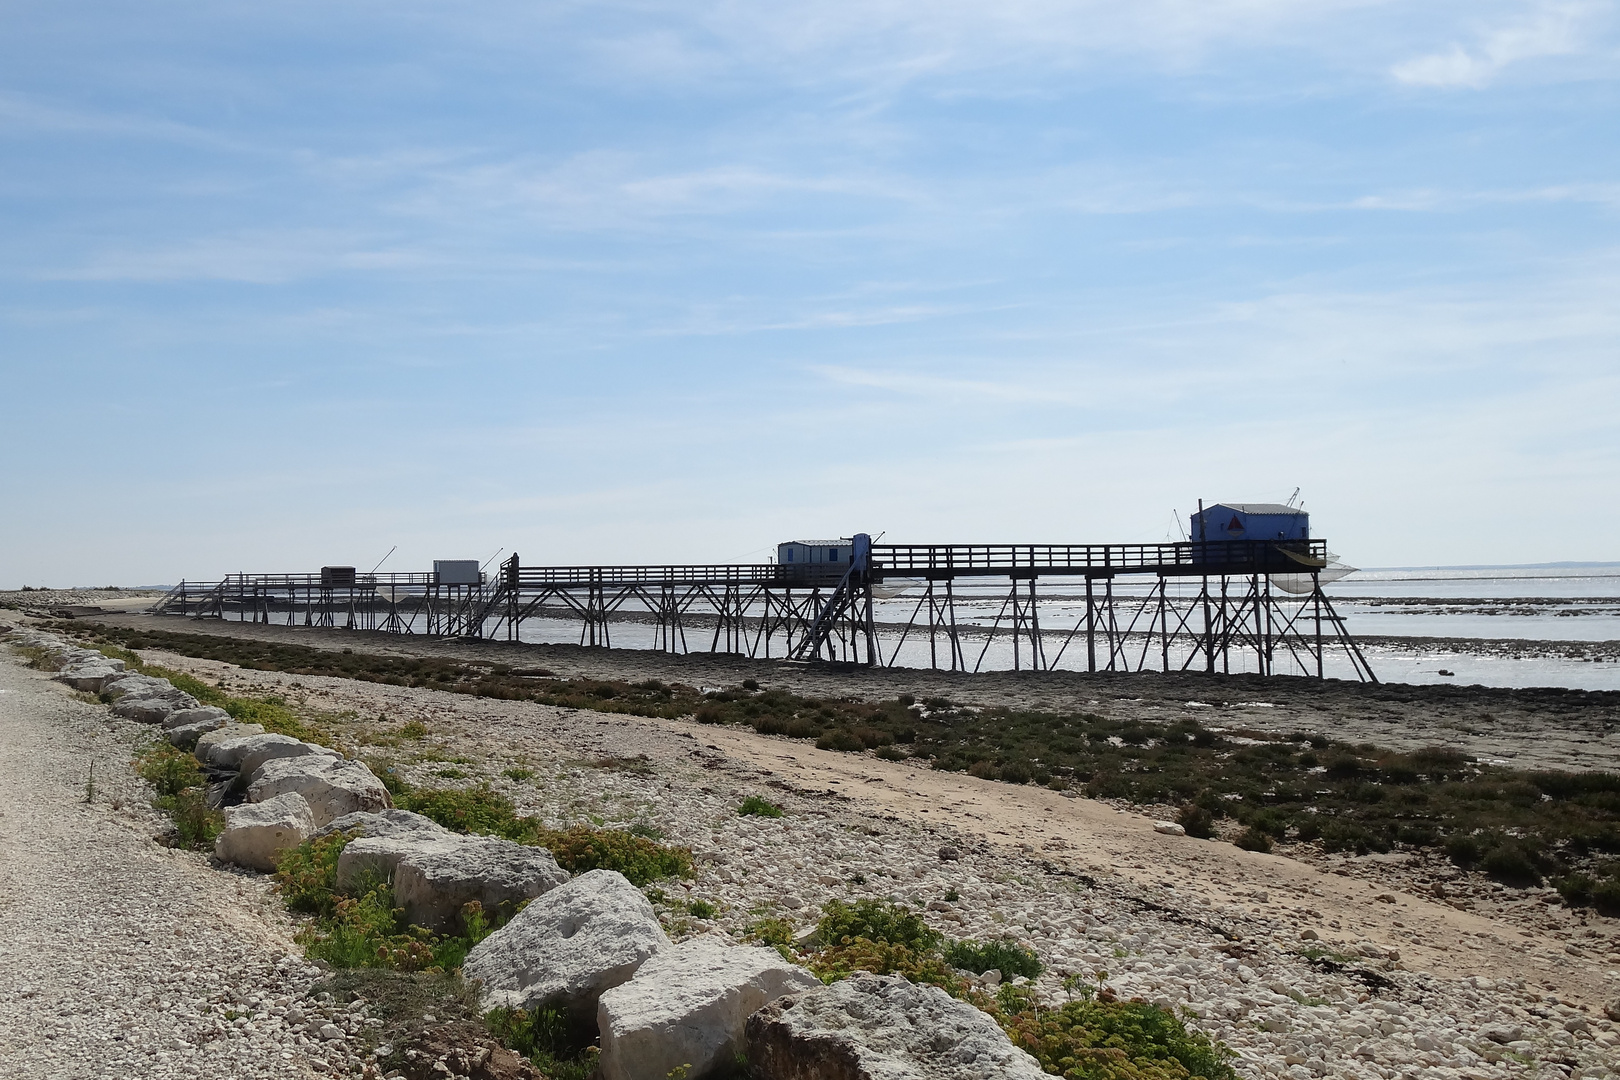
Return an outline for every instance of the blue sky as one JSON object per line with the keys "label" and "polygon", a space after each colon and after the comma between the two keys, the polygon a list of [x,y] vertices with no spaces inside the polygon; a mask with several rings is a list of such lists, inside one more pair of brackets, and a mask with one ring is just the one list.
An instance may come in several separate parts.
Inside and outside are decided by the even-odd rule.
{"label": "blue sky", "polygon": [[526,563],[760,558],[780,539],[884,532],[896,541],[1147,541],[1168,538],[1198,500],[1280,500],[1300,486],[1317,530],[1356,565],[1620,559],[1620,244],[1620,12],[1614,2],[1293,1],[660,3],[114,4],[6,3],[0,37],[0,379],[7,466],[0,475],[0,585],[139,582],[375,561],[397,543],[390,570],[519,549]]}

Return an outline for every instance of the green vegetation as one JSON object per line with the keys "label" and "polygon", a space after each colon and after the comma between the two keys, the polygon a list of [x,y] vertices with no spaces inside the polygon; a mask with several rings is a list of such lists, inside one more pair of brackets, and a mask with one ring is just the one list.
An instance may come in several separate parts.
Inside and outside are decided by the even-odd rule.
{"label": "green vegetation", "polygon": [[[1126,1002],[1076,976],[1064,981],[1067,988],[1080,990],[1080,997],[1057,1009],[1039,1006],[1027,988],[1004,984],[993,998],[954,972],[953,966],[981,972],[997,966],[1005,976],[1037,977],[1042,967],[1036,954],[1014,942],[948,942],[923,922],[919,914],[901,905],[869,900],[851,904],[832,902],[817,929],[823,948],[806,958],[811,970],[830,983],[857,971],[904,975],[912,981],[933,984],[989,1013],[1015,1042],[1037,1058],[1046,1072],[1072,1080],[1236,1080],[1229,1049],[1188,1028],[1180,1017],[1138,999]],[[751,936],[785,949],[790,928],[781,920],[765,920],[751,927]]]}
{"label": "green vegetation", "polygon": [[1017,976],[1034,979],[1042,973],[1043,965],[1034,951],[1009,939],[981,943],[970,940],[953,942],[944,949],[944,958],[952,967],[981,973],[994,969],[999,970],[1007,980]]}
{"label": "green vegetation", "polygon": [[928,926],[919,914],[901,905],[871,899],[859,900],[852,904],[834,899],[825,904],[824,914],[818,925],[818,938],[825,946],[832,947],[850,944],[856,939],[900,945],[921,953],[934,951],[940,944],[944,936]]}
{"label": "green vegetation", "polygon": [[1600,914],[1613,917],[1620,916],[1620,861],[1611,861],[1595,865],[1591,873],[1577,873],[1566,876],[1557,883],[1558,891],[1567,905],[1573,908],[1592,907]]}
{"label": "green vegetation", "polygon": [[344,892],[337,888],[336,873],[339,856],[354,834],[337,833],[314,839],[281,853],[275,877],[289,908],[315,917],[298,935],[309,957],[326,961],[336,968],[385,968],[404,971],[456,971],[471,948],[514,914],[516,909],[486,913],[475,900],[462,907],[460,934],[440,935],[404,922],[402,910],[395,907],[390,883],[366,880]]}
{"label": "green vegetation", "polygon": [[[762,733],[808,739],[827,750],[884,754],[1004,782],[1078,788],[1091,797],[1182,808],[1177,817],[1192,836],[1213,835],[1229,819],[1245,845],[1261,851],[1278,842],[1311,843],[1327,851],[1386,852],[1398,847],[1443,850],[1455,863],[1517,886],[1584,876],[1597,883],[1589,891],[1572,884],[1573,896],[1596,895],[1602,857],[1620,854],[1620,774],[1520,771],[1481,764],[1445,747],[1402,752],[1336,742],[1317,733],[1277,736],[1250,731],[1213,732],[1189,717],[1167,725],[1095,714],[964,708],[942,698],[869,702],[808,697],[750,685],[704,693],[680,684],[556,678],[547,672],[489,663],[334,652],[298,645],[141,629],[104,628],[99,632],[126,648],[153,647],[265,669],[344,677],[612,712],[664,717],[692,716],[705,723],[747,725]],[[1403,700],[1398,689],[1367,689],[1380,700]]]}
{"label": "green vegetation", "polygon": [[1057,1009],[1030,1008],[1003,1018],[1003,1024],[1012,1040],[1036,1058],[1046,1072],[1071,1080],[1178,1080],[1199,1076],[1211,1080],[1235,1080],[1237,1075],[1230,1064],[1233,1054],[1201,1033],[1189,1031],[1176,1015],[1145,1002],[1109,1000],[1106,993],[1094,999],[1073,1001]]}
{"label": "green vegetation", "polygon": [[586,1033],[573,1024],[563,1010],[542,1008],[531,1013],[523,1009],[497,1009],[485,1015],[488,1030],[506,1046],[531,1059],[549,1080],[589,1080],[596,1072],[597,1047],[589,1045]]}
{"label": "green vegetation", "polygon": [[209,851],[224,824],[222,813],[207,806],[204,799],[206,780],[194,756],[163,743],[156,743],[147,748],[135,761],[135,772],[154,786],[157,796],[152,805],[169,814],[175,825],[177,846]]}
{"label": "green vegetation", "polygon": [[438,934],[406,923],[387,882],[365,881],[342,893],[336,888],[336,863],[354,834],[336,833],[289,849],[279,858],[276,879],[288,908],[314,916],[297,936],[309,957],[325,961],[339,971],[336,982],[373,1002],[372,1011],[403,1035],[428,1006],[444,1021],[480,1019],[490,1033],[505,1045],[531,1058],[550,1080],[586,1080],[595,1069],[594,1053],[583,1031],[569,1030],[559,1014],[543,1011],[532,1016],[517,1010],[495,1010],[479,1018],[476,995],[461,980],[458,973],[470,949],[514,915],[519,908],[487,913],[476,900],[463,906],[458,934]]}
{"label": "green vegetation", "polygon": [[749,795],[741,803],[738,810],[739,816],[759,816],[771,818],[781,818],[784,814],[783,808],[757,795]]}
{"label": "green vegetation", "polygon": [[391,788],[396,806],[419,813],[454,831],[494,835],[548,849],[561,867],[575,874],[594,869],[616,870],[639,887],[664,877],[685,876],[692,870],[691,852],[686,848],[663,845],[634,831],[577,825],[564,829],[551,829],[535,818],[518,815],[511,800],[485,785],[471,788],[413,789],[395,777]]}

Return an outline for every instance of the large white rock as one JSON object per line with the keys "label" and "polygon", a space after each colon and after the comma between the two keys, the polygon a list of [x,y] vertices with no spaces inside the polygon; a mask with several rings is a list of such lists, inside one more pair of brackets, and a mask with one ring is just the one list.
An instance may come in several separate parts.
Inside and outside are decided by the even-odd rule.
{"label": "large white rock", "polygon": [[[192,750],[203,736],[226,726],[229,722],[227,717],[206,716],[192,722],[175,725],[165,722],[165,736],[172,745],[181,749]],[[190,713],[201,713],[206,710],[185,710]]]}
{"label": "large white rock", "polygon": [[392,836],[404,833],[413,834],[450,834],[450,830],[422,815],[402,809],[391,808],[376,812],[354,812],[335,819],[317,830],[316,837],[323,836],[336,832],[353,832],[360,837]]}
{"label": "large white rock", "polygon": [[219,720],[219,727],[230,722],[230,716],[225,710],[214,706],[200,706],[196,708],[180,710],[172,713],[163,720],[162,727],[166,730],[180,726],[194,724],[204,720]]}
{"label": "large white rock", "polygon": [[174,688],[166,679],[130,672],[110,681],[103,687],[102,692],[114,701],[125,696],[161,693]]}
{"label": "large white rock", "polygon": [[341,816],[355,812],[378,811],[391,807],[391,800],[386,789],[363,763],[322,754],[268,760],[256,771],[247,791],[248,802],[264,802],[292,790],[300,793],[309,804],[317,826],[322,826]]}
{"label": "large white rock", "polygon": [[408,923],[440,932],[456,932],[463,928],[460,916],[463,905],[476,900],[488,914],[509,916],[519,903],[539,897],[569,881],[569,874],[561,869],[548,851],[490,836],[465,836],[450,850],[411,851],[397,862],[394,879],[394,898]]}
{"label": "large white rock", "polygon": [[746,1052],[752,1075],[760,1080],[1043,1080],[1046,1076],[1034,1058],[1012,1044],[1000,1027],[986,1014],[932,986],[913,984],[901,976],[881,976],[859,973],[841,982],[777,999],[748,1018],[745,1027]]}
{"label": "large white rock", "polygon": [[[121,688],[110,708],[115,715],[142,723],[157,724],[176,711],[192,709],[199,707],[199,702],[191,695],[177,689],[163,679],[152,679],[146,676],[125,676],[107,685]],[[129,685],[132,679],[145,680],[134,686]]]}
{"label": "large white rock", "polygon": [[643,962],[670,944],[645,896],[619,872],[594,869],[539,897],[468,953],[463,969],[464,977],[481,982],[487,1005],[531,1010],[546,1005],[564,1005],[577,1017],[593,1020],[602,993],[629,980]]}
{"label": "large white rock", "polygon": [[224,809],[225,827],[216,840],[215,853],[220,860],[265,871],[273,870],[280,852],[301,843],[314,832],[314,822],[309,805],[300,794],[289,793],[261,803],[232,806]]}
{"label": "large white rock", "polygon": [[601,1041],[600,1067],[603,1080],[640,1080],[647,1077],[664,1077],[683,1065],[690,1066],[690,1076],[699,1077],[732,1060],[742,1050],[745,1023],[749,1015],[785,994],[813,989],[823,984],[809,971],[786,961],[772,948],[734,945],[714,935],[703,935],[661,951],[643,963],[631,980],[604,993],[597,1009]]}
{"label": "large white rock", "polygon": [[[335,876],[335,885],[340,892],[353,893],[377,883],[393,882],[399,862],[408,856],[454,851],[464,838],[424,818],[426,826],[408,831],[394,830],[381,835],[363,836],[349,842],[340,853]],[[352,820],[362,815],[348,814],[333,822]],[[324,835],[330,827],[323,827],[319,834]]]}
{"label": "large white rock", "polygon": [[236,769],[244,781],[250,781],[265,763],[274,759],[320,755],[336,757],[337,753],[329,748],[305,742],[286,735],[271,733],[258,733],[212,744],[204,763],[221,769]]}
{"label": "large white rock", "polygon": [[210,731],[200,736],[196,741],[194,753],[199,761],[206,765],[214,745],[253,734],[264,734],[264,728],[257,724],[228,723],[222,727]]}
{"label": "large white rock", "polygon": [[87,652],[72,657],[59,671],[55,678],[78,690],[90,692],[100,692],[105,685],[119,678],[125,673],[126,665],[123,660],[106,657],[99,653]]}

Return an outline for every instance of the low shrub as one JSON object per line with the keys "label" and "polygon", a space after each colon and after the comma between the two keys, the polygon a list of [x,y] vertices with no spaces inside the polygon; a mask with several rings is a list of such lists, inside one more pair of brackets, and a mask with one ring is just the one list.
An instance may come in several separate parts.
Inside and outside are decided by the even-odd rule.
{"label": "low shrub", "polygon": [[1195,803],[1190,802],[1183,805],[1177,816],[1177,823],[1182,825],[1188,836],[1206,839],[1214,836],[1214,816],[1211,811]]}
{"label": "low shrub", "polygon": [[815,745],[817,749],[826,750],[851,752],[865,749],[865,745],[857,735],[846,727],[835,728],[818,738]]}
{"label": "low shrub", "polygon": [[587,1027],[560,1008],[542,1008],[532,1011],[498,1008],[487,1012],[484,1019],[487,1030],[504,1045],[529,1058],[547,1080],[587,1080],[596,1074],[597,1047],[591,1046],[591,1034]]}
{"label": "low shrub", "polygon": [[1046,1072],[1070,1080],[1180,1080],[1197,1077],[1207,1080],[1238,1080],[1230,1063],[1235,1054],[1201,1033],[1189,1030],[1175,1014],[1142,1001],[1119,1001],[1100,999],[1073,1001],[1057,1009],[1030,1009],[1000,1018],[1012,1041],[1035,1057]]}
{"label": "low shrub", "polygon": [[739,816],[759,816],[771,818],[780,818],[785,813],[781,807],[757,795],[749,795],[742,802],[738,810]]}
{"label": "low shrub", "polygon": [[506,835],[518,819],[513,801],[485,785],[476,787],[403,790],[395,798],[396,805],[429,818],[441,825],[457,832]]}
{"label": "low shrub", "polygon": [[936,949],[944,937],[939,932],[929,927],[919,914],[902,905],[879,900],[865,899],[850,903],[834,899],[828,902],[818,926],[819,940],[828,947],[847,945],[859,938],[878,943],[900,945],[920,953]]}
{"label": "low shrub", "polygon": [[794,926],[789,920],[782,918],[763,918],[750,923],[745,930],[745,939],[780,948],[791,947],[794,937]]}
{"label": "low shrub", "polygon": [[176,843],[182,847],[197,850],[210,850],[224,825],[223,813],[206,805],[204,787],[206,779],[193,755],[161,743],[152,745],[137,758],[134,764],[135,772],[155,788],[154,807],[168,814],[174,823]]}
{"label": "low shrub", "polygon": [[1480,861],[1479,868],[1494,879],[1508,885],[1516,887],[1527,887],[1541,884],[1543,877],[1533,852],[1521,843],[1509,840],[1492,847]]}
{"label": "low shrub", "polygon": [[943,949],[943,958],[951,967],[981,974],[992,969],[999,970],[1006,979],[1019,976],[1034,980],[1042,972],[1043,966],[1036,953],[1010,939],[987,942],[967,940],[953,942]]}
{"label": "low shrub", "polygon": [[196,787],[188,787],[174,794],[157,799],[153,805],[169,814],[175,825],[177,843],[188,849],[211,851],[217,838],[224,828],[224,816],[222,812],[207,806],[203,789]]}
{"label": "low shrub", "polygon": [[688,848],[664,845],[634,831],[577,825],[566,829],[551,829],[535,818],[517,815],[513,801],[484,785],[475,788],[407,789],[395,798],[396,806],[419,813],[454,831],[495,835],[518,842],[547,848],[562,868],[576,874],[598,868],[618,871],[639,887],[664,877],[690,874],[693,859]]}
{"label": "low shrub", "polygon": [[137,774],[152,785],[160,797],[173,796],[188,788],[202,785],[205,778],[195,757],[190,753],[165,744],[156,744],[138,758],[135,766]]}
{"label": "low shrub", "polygon": [[925,983],[940,987],[956,998],[968,997],[968,984],[941,956],[926,949],[915,949],[899,943],[857,937],[821,950],[811,958],[808,967],[827,984],[838,981],[857,971],[865,971],[881,975],[898,974],[915,983]]}
{"label": "low shrub", "polygon": [[316,838],[280,853],[275,878],[288,909],[315,915],[314,921],[298,933],[308,957],[325,961],[337,968],[384,968],[401,971],[454,971],[460,967],[470,949],[515,913],[516,909],[487,913],[476,900],[463,905],[460,914],[461,933],[442,935],[405,923],[402,910],[395,907],[390,883],[371,879],[357,884],[346,894],[337,889],[336,874],[340,854],[356,834],[350,831]]}
{"label": "low shrub", "polygon": [[344,848],[357,834],[353,832],[338,832],[306,841],[295,847],[284,850],[277,859],[277,869],[274,876],[287,907],[294,911],[330,917],[337,898],[336,887],[336,873],[338,860]]}
{"label": "low shrub", "polygon": [[1033,774],[1031,768],[1024,762],[1015,761],[1004,764],[1000,769],[999,779],[1006,783],[1017,784],[1027,784],[1032,778]]}
{"label": "low shrub", "polygon": [[561,867],[575,874],[595,869],[615,870],[640,888],[661,878],[689,875],[692,869],[692,855],[688,848],[676,846],[667,846],[625,830],[595,828],[579,825],[563,830],[538,828],[510,837],[520,842],[534,844],[548,849]]}
{"label": "low shrub", "polygon": [[1265,853],[1271,851],[1273,843],[1271,837],[1263,831],[1251,827],[1244,830],[1233,842],[1238,847],[1247,850]]}

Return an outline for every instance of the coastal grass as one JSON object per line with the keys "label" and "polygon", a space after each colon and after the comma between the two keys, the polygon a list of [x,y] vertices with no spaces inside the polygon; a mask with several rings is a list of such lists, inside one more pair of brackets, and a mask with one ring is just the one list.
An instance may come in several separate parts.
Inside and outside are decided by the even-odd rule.
{"label": "coastal grass", "polygon": [[175,845],[194,850],[211,850],[214,842],[224,825],[223,813],[206,805],[204,797],[206,779],[193,755],[163,743],[153,743],[138,755],[134,763],[135,773],[153,786],[156,795],[152,805],[170,816],[175,826]]}
{"label": "coastal grass", "polygon": [[[98,632],[122,648],[153,647],[270,670],[336,676],[631,715],[689,717],[705,723],[747,725],[759,733],[811,740],[821,749],[878,756],[1013,784],[1031,783],[1139,805],[1181,807],[1178,817],[1192,836],[1229,836],[1255,851],[1290,842],[1332,852],[1430,851],[1513,886],[1568,882],[1571,903],[1609,903],[1607,859],[1620,854],[1620,773],[1516,770],[1482,763],[1446,746],[1403,751],[1345,742],[1314,732],[1280,735],[1241,730],[1212,731],[1191,717],[1160,724],[1091,712],[968,707],[939,697],[918,701],[909,694],[882,701],[807,697],[747,680],[740,686],[708,691],[658,680],[560,679],[542,669],[443,658],[382,656],[317,649],[302,645],[106,626]],[[1402,691],[1381,687],[1368,691],[1399,702]]]}
{"label": "coastal grass", "polygon": [[[1079,998],[1056,1008],[1038,1004],[1027,988],[1003,983],[994,996],[959,973],[961,969],[981,973],[995,967],[1006,976],[1037,977],[1043,969],[1035,952],[1010,940],[997,942],[949,941],[925,924],[920,914],[899,903],[866,899],[855,903],[830,902],[814,936],[821,945],[800,959],[825,982],[836,982],[858,971],[903,975],[912,982],[934,985],[990,1014],[1017,1045],[1033,1055],[1048,1074],[1079,1080],[1237,1080],[1231,1049],[1186,1026],[1184,1018],[1140,999],[1121,1000],[1108,989],[1077,979],[1065,980],[1080,989]],[[785,950],[784,927],[771,919],[754,925],[751,936]]]}
{"label": "coastal grass", "polygon": [[550,1080],[585,1080],[594,1069],[594,1056],[576,1034],[556,1027],[557,1016],[501,1009],[481,1012],[477,993],[460,977],[460,969],[471,949],[511,917],[516,910],[487,913],[476,900],[462,906],[458,933],[438,934],[407,924],[387,882],[365,881],[342,893],[336,886],[337,859],[355,834],[333,833],[282,852],[275,877],[287,908],[313,917],[296,935],[308,958],[326,962],[336,973],[322,986],[341,1000],[363,997],[388,1030],[379,1034],[397,1049],[385,1063],[398,1067],[405,1064],[404,1046],[433,1037],[420,1024],[423,1014],[433,1015],[435,1024],[473,1025],[508,1048],[529,1057]]}
{"label": "coastal grass", "polygon": [[784,811],[782,807],[759,796],[751,794],[745,797],[739,806],[738,811],[739,816],[757,816],[771,818],[780,818],[784,816]]}
{"label": "coastal grass", "polygon": [[395,776],[390,784],[396,806],[418,813],[453,831],[491,835],[547,849],[562,868],[575,875],[599,868],[618,871],[639,888],[666,877],[690,875],[693,867],[691,851],[684,847],[662,844],[637,830],[604,828],[581,824],[559,829],[550,827],[535,818],[518,814],[512,800],[484,785],[460,788],[414,788]]}

